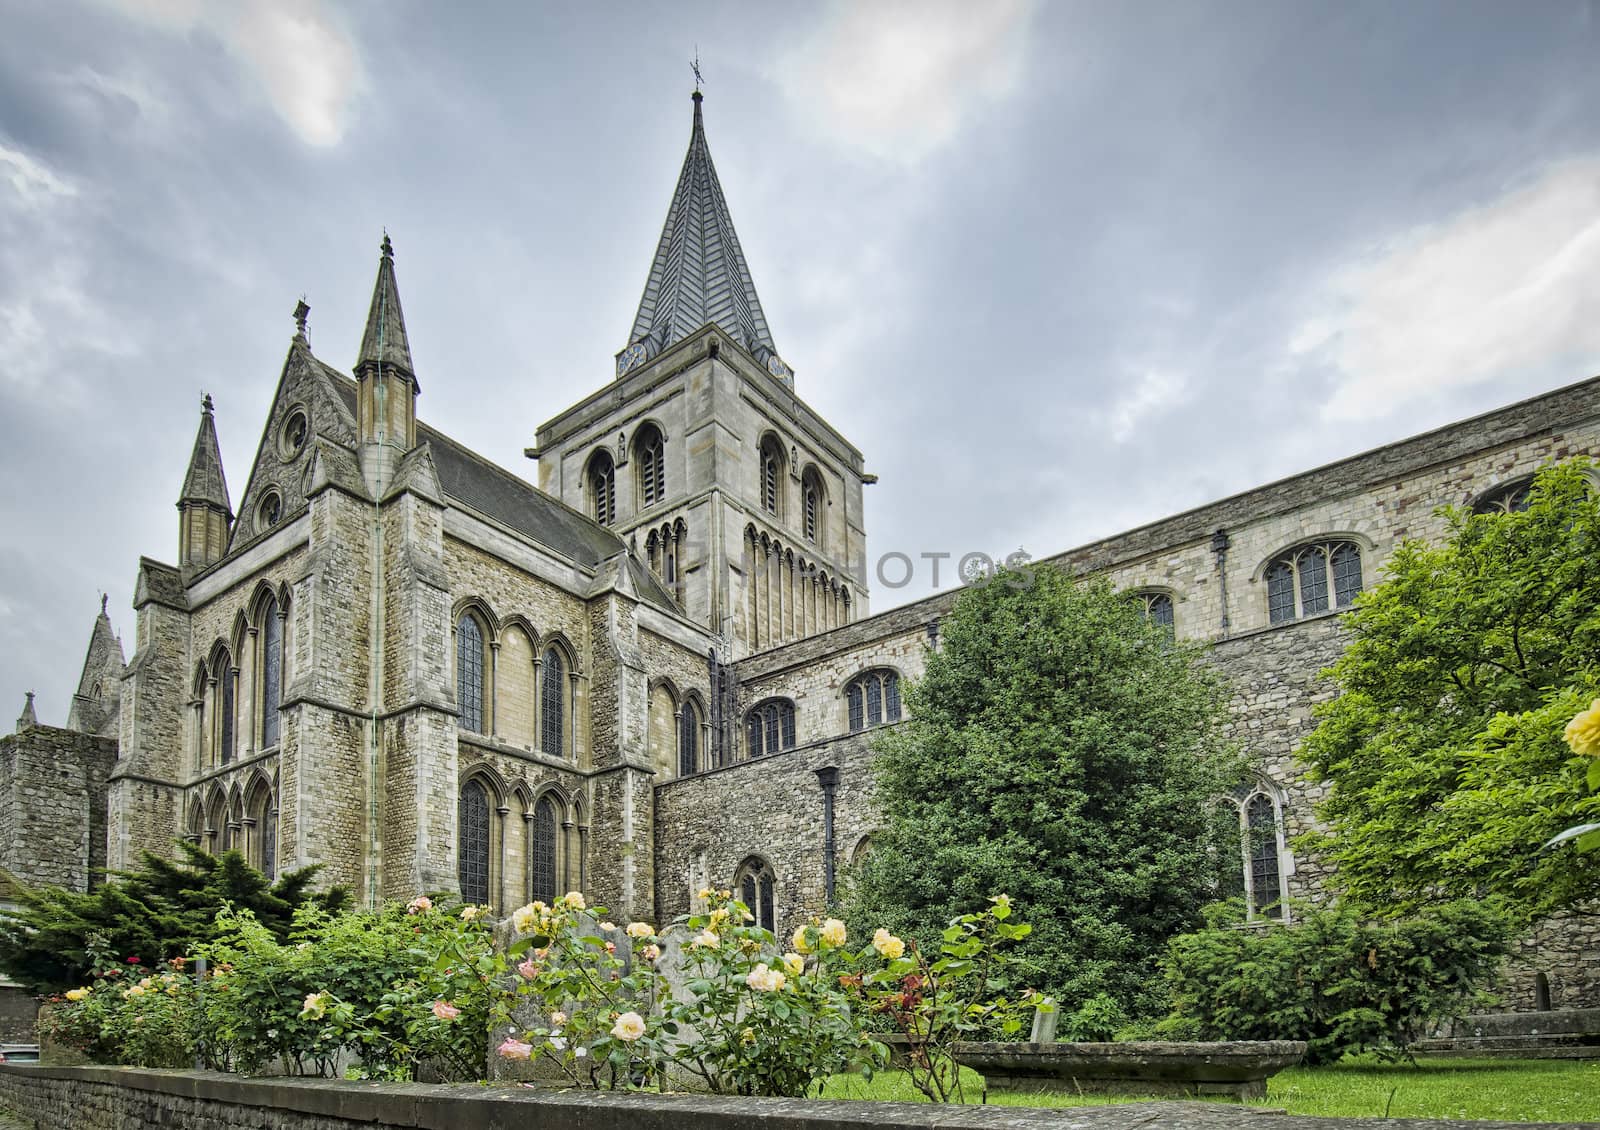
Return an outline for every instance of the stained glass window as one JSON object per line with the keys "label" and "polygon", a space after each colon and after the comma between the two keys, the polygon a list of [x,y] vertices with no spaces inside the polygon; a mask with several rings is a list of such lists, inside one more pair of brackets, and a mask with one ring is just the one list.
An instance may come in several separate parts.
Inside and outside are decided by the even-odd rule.
{"label": "stained glass window", "polygon": [[754,707],[748,717],[747,731],[748,741],[748,756],[754,758],[793,748],[795,744],[795,707],[792,701],[785,699],[773,699]]}
{"label": "stained glass window", "polygon": [[218,676],[220,683],[221,704],[220,709],[220,757],[224,764],[230,763],[234,756],[235,734],[235,695],[236,675],[232,668],[230,657],[224,652],[220,658]]}
{"label": "stained glass window", "polygon": [[1245,818],[1248,841],[1252,907],[1256,912],[1278,917],[1282,915],[1278,850],[1276,808],[1271,798],[1261,793],[1255,793],[1246,804]]}
{"label": "stained glass window", "polygon": [[699,761],[700,727],[698,710],[693,702],[685,702],[679,714],[679,772],[681,776],[692,775],[698,770]]}
{"label": "stained glass window", "polygon": [[464,902],[471,904],[487,904],[489,900],[490,810],[487,791],[480,782],[473,780],[463,786],[459,799],[459,843],[458,876],[461,896]]}
{"label": "stained glass window", "polygon": [[552,903],[557,895],[557,873],[556,850],[558,830],[557,810],[548,796],[540,799],[535,808],[532,833],[531,876],[532,898]]}
{"label": "stained glass window", "polygon": [[457,629],[457,698],[460,715],[458,724],[462,729],[479,733],[484,732],[483,704],[484,676],[484,652],[482,631],[476,619],[470,615],[464,615],[459,621]]}
{"label": "stained glass window", "polygon": [[542,721],[541,732],[541,747],[543,752],[556,756],[565,756],[564,733],[566,682],[565,665],[561,654],[555,647],[546,651],[543,662],[541,694]]}
{"label": "stained glass window", "polygon": [[1326,610],[1328,606],[1328,580],[1326,555],[1322,549],[1314,547],[1306,550],[1301,554],[1297,564],[1300,582],[1302,615]]}
{"label": "stained glass window", "polygon": [[1269,621],[1274,624],[1296,619],[1293,568],[1288,562],[1279,560],[1273,563],[1266,572],[1266,580],[1268,588]]}
{"label": "stained glass window", "polygon": [[1342,542],[1332,547],[1331,560],[1336,607],[1345,607],[1350,605],[1363,588],[1360,550],[1354,543]]}
{"label": "stained glass window", "polygon": [[760,859],[751,857],[741,865],[735,884],[741,899],[751,912],[756,926],[769,931],[775,931],[775,879],[770,866]]}
{"label": "stained glass window", "polygon": [[262,678],[261,728],[263,748],[271,748],[279,742],[279,712],[281,697],[283,653],[282,624],[276,601],[268,599],[262,609],[262,620],[259,631]]}

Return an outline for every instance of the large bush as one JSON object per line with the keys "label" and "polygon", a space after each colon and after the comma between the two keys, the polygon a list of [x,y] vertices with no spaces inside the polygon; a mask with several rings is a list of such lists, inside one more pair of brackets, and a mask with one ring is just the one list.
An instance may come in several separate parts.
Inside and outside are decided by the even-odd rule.
{"label": "large bush", "polygon": [[1482,991],[1509,948],[1513,928],[1505,912],[1479,902],[1464,900],[1443,905],[1411,919],[1370,922],[1348,909],[1309,910],[1293,925],[1249,928],[1216,913],[1212,927],[1171,940],[1165,964],[1176,1015],[1187,1031],[1204,1040],[1306,1040],[1310,1063],[1331,1062],[1346,1053],[1370,1050],[1402,1055],[1443,1018],[1461,1015],[1480,1002]]}
{"label": "large bush", "polygon": [[1163,1011],[1157,966],[1166,939],[1201,925],[1200,908],[1215,897],[1218,861],[1237,855],[1236,843],[1216,850],[1211,800],[1238,782],[1244,767],[1224,739],[1226,692],[1212,669],[1103,581],[1078,582],[1061,570],[1037,565],[1024,572],[1000,572],[984,586],[966,589],[940,627],[940,648],[928,655],[924,678],[906,691],[909,720],[877,737],[876,787],[886,824],[854,878],[845,916],[854,929],[870,930],[880,923],[934,951],[948,922],[986,908],[990,893],[1004,889],[1034,928],[1016,947],[1019,982],[1053,994],[1070,1013],[1102,992],[1128,1014]]}

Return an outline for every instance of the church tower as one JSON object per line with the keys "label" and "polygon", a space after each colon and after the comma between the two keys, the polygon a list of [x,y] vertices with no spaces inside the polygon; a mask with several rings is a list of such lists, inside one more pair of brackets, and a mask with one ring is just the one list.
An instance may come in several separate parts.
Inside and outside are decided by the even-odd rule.
{"label": "church tower", "polygon": [[703,95],[695,91],[689,145],[627,341],[615,358],[613,382],[540,427],[528,455],[539,460],[540,487],[622,534],[674,595],[688,617],[724,639],[722,658],[735,658],[849,623],[867,612],[862,486],[875,478],[864,473],[862,454],[797,396],[793,371],[777,351],[710,154],[703,121]]}
{"label": "church tower", "polygon": [[233,516],[223,469],[213,415],[213,405],[210,395],[203,397],[201,420],[178,504],[180,515],[179,566],[185,573],[197,571],[218,561],[226,553]]}

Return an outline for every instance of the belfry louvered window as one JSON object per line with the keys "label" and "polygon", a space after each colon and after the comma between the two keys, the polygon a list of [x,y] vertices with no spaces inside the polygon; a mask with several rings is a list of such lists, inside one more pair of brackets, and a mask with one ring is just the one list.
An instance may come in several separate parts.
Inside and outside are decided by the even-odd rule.
{"label": "belfry louvered window", "polygon": [[822,492],[819,478],[815,468],[808,468],[802,478],[803,524],[803,532],[805,539],[814,544],[821,544],[821,522]]}
{"label": "belfry louvered window", "polygon": [[456,683],[459,714],[458,725],[460,729],[478,733],[484,732],[484,643],[482,630],[476,618],[469,614],[462,616],[458,622],[456,635],[457,653]]}
{"label": "belfry louvered window", "polygon": [[1298,547],[1272,561],[1263,573],[1267,588],[1269,622],[1276,624],[1328,610],[1330,606],[1342,608],[1351,604],[1363,588],[1360,547],[1351,541],[1335,541]]}
{"label": "belfry louvered window", "polygon": [[468,904],[487,904],[489,900],[490,808],[487,791],[479,781],[471,780],[463,786],[459,799],[459,840],[458,875],[461,898]]}
{"label": "belfry louvered window", "polygon": [[795,704],[787,699],[772,699],[755,706],[747,716],[747,757],[755,758],[793,748],[796,744],[795,729]]}
{"label": "belfry louvered window", "polygon": [[659,429],[652,425],[644,425],[636,438],[636,458],[638,471],[641,508],[648,508],[662,501],[665,495],[665,453],[664,440]]}
{"label": "belfry louvered window", "polygon": [[263,748],[271,748],[279,743],[279,711],[281,699],[283,652],[282,622],[276,601],[269,598],[262,607],[259,634],[262,677],[262,697],[260,713],[261,740]]}
{"label": "belfry louvered window", "polygon": [[534,899],[552,903],[557,895],[557,840],[559,825],[555,804],[547,796],[540,799],[535,808],[532,831],[531,870],[531,894]]}
{"label": "belfry louvered window", "polygon": [[901,718],[902,709],[897,673],[887,669],[877,669],[860,674],[847,685],[846,692],[849,716],[849,727],[852,732],[887,722],[898,722]]}
{"label": "belfry louvered window", "polygon": [[590,495],[591,514],[597,523],[608,526],[614,523],[616,516],[615,483],[615,464],[608,452],[600,451],[590,461],[588,475],[588,488]]}
{"label": "belfry louvered window", "polygon": [[562,653],[554,647],[546,651],[543,661],[541,692],[542,717],[541,722],[541,748],[543,752],[555,756],[565,756],[565,701],[567,681]]}
{"label": "belfry louvered window", "polygon": [[781,516],[781,500],[783,468],[783,452],[774,438],[769,436],[762,442],[760,450],[760,480],[761,504],[766,511],[775,516]]}

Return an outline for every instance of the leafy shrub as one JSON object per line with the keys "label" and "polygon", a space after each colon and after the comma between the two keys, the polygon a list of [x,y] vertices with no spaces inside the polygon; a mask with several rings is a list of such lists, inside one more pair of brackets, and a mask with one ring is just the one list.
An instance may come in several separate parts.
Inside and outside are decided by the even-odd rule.
{"label": "leafy shrub", "polygon": [[181,958],[165,970],[148,973],[140,963],[102,967],[93,974],[90,985],[74,989],[52,1001],[54,1007],[40,1015],[39,1033],[48,1040],[76,1049],[94,1061],[153,1068],[184,1068],[194,1066],[198,1011],[193,979],[183,972]]}
{"label": "leafy shrub", "polygon": [[1129,1025],[1129,1018],[1119,1003],[1108,994],[1102,993],[1089,999],[1071,1015],[1065,1018],[1059,1039],[1072,1042],[1110,1042],[1121,1029]]}
{"label": "leafy shrub", "polygon": [[1513,928],[1508,916],[1497,907],[1463,899],[1406,920],[1367,922],[1345,908],[1306,911],[1295,925],[1246,928],[1217,916],[1209,928],[1171,940],[1165,964],[1176,1016],[1196,1026],[1202,1039],[1306,1040],[1309,1063],[1332,1062],[1347,1052],[1370,1050],[1409,1057],[1409,1047],[1440,1019],[1461,1014],[1484,999],[1481,991],[1508,950]]}

